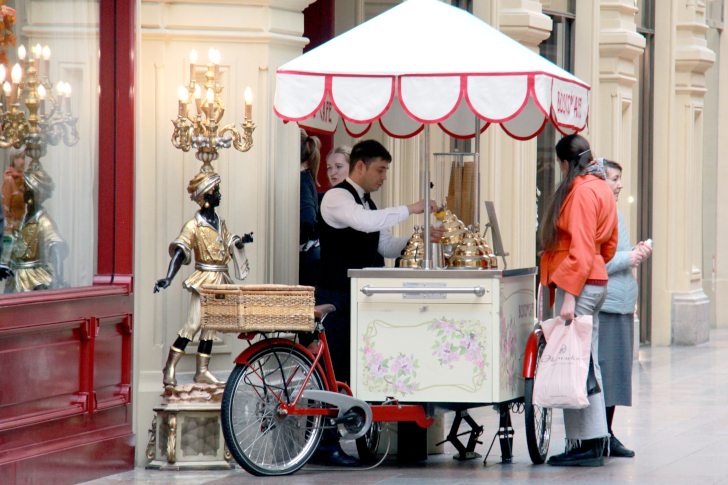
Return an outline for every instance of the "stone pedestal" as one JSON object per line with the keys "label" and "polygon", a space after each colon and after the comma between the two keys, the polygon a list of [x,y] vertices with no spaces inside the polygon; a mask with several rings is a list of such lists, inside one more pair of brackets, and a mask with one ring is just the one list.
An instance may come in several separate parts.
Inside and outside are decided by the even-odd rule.
{"label": "stone pedestal", "polygon": [[231,456],[225,444],[220,421],[220,410],[224,385],[192,384],[165,387],[162,404],[154,408],[155,414],[150,432],[151,436],[147,448],[147,458],[153,460],[147,465],[147,469],[176,470],[193,469],[197,470],[230,469],[234,467]]}
{"label": "stone pedestal", "polygon": [[672,322],[672,336],[674,345],[696,345],[708,342],[709,338],[710,314],[710,302],[706,294],[701,290],[682,293],[673,293],[672,298],[671,320]]}

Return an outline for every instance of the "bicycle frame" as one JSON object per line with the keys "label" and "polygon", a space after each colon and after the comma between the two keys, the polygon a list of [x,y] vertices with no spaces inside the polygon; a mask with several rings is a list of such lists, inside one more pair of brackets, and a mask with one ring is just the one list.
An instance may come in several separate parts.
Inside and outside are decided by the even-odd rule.
{"label": "bicycle frame", "polygon": [[[292,346],[310,358],[313,363],[306,375],[303,382],[291,405],[285,402],[280,398],[284,391],[277,393],[266,384],[267,389],[276,397],[280,404],[281,413],[289,415],[316,415],[334,417],[338,416],[338,408],[315,407],[301,408],[297,406],[306,384],[317,367],[324,377],[324,384],[327,391],[337,393],[342,389],[352,396],[351,388],[344,383],[336,380],[325,331],[318,332],[319,342],[318,347],[314,349],[315,354],[299,343],[286,339],[279,338],[262,340],[250,346],[235,359],[234,363],[249,365],[252,370],[264,383],[265,381],[250,364],[248,359],[263,348],[278,344]],[[390,403],[382,405],[371,405],[373,422],[393,422],[406,421],[415,422],[421,427],[426,428],[432,425],[434,419],[426,416],[424,407],[420,405],[404,405],[392,400]],[[240,334],[239,338],[249,340],[260,332]],[[325,373],[321,366],[322,359]],[[294,377],[290,376],[289,382]]]}

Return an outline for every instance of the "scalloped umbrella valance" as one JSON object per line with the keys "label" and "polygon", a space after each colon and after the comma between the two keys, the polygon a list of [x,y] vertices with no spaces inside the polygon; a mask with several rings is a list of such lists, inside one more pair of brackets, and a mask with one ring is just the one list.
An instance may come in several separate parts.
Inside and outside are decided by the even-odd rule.
{"label": "scalloped umbrella valance", "polygon": [[482,131],[494,122],[513,138],[525,140],[538,136],[549,119],[562,134],[576,133],[586,128],[588,117],[589,85],[467,12],[437,0],[408,0],[278,68],[274,110],[281,119],[313,126],[324,116],[332,127],[336,125],[331,108],[339,114],[349,134],[355,137],[363,136],[373,122],[379,122],[386,133],[399,139],[417,135],[425,124],[437,124],[449,135],[459,138],[474,137],[476,116],[484,121]]}

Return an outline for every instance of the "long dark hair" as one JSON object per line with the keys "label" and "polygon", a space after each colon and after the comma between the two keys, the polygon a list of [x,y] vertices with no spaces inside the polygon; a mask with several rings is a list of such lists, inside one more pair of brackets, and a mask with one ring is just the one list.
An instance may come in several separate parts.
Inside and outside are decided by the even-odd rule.
{"label": "long dark hair", "polygon": [[308,136],[305,130],[300,129],[301,147],[301,153],[300,160],[301,164],[308,162],[308,167],[307,169],[310,173],[316,186],[320,185],[317,178],[320,161],[320,154],[321,142],[319,138],[315,136]]}
{"label": "long dark hair", "polygon": [[589,143],[584,137],[574,134],[562,138],[556,145],[555,149],[559,161],[569,161],[569,170],[565,178],[558,187],[551,200],[540,228],[539,235],[542,247],[546,250],[553,251],[557,243],[557,225],[562,205],[569,193],[574,181],[593,159]]}

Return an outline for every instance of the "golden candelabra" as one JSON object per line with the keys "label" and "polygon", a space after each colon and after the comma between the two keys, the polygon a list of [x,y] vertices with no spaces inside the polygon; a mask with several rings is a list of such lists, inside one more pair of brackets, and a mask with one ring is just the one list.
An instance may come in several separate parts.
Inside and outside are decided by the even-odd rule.
{"label": "golden candelabra", "polygon": [[[27,55],[26,49],[22,44],[18,49],[18,56],[20,60],[11,70],[11,83],[5,81],[6,71],[4,66],[0,64],[0,82],[4,81],[0,117],[2,121],[2,130],[0,130],[0,147],[5,148],[26,146],[26,153],[32,160],[28,168],[33,169],[40,168],[40,158],[46,154],[47,145],[57,146],[62,139],[65,145],[72,146],[79,142],[79,136],[76,128],[77,118],[72,117],[70,100],[71,88],[68,83],[59,82],[56,88],[57,98],[53,96],[53,83],[49,80],[50,68],[50,50],[48,46],[42,47],[38,44],[31,49],[32,59]],[[20,108],[23,95],[27,113]]]}
{"label": "golden candelabra", "polygon": [[[203,163],[201,172],[213,172],[211,162],[219,158],[218,149],[234,147],[241,152],[248,151],[253,145],[252,134],[255,128],[252,118],[252,94],[249,86],[245,92],[245,121],[241,123],[242,135],[233,123],[220,127],[220,122],[225,111],[225,107],[220,97],[223,88],[220,84],[219,73],[220,53],[212,47],[209,52],[209,60],[205,74],[204,99],[202,90],[196,80],[196,68],[197,54],[194,49],[190,55],[190,81],[187,87],[181,85],[178,90],[179,102],[179,111],[176,120],[172,120],[174,127],[172,142],[174,146],[186,152],[193,148],[197,149],[196,158]],[[195,99],[196,115],[190,116],[187,105]]]}

